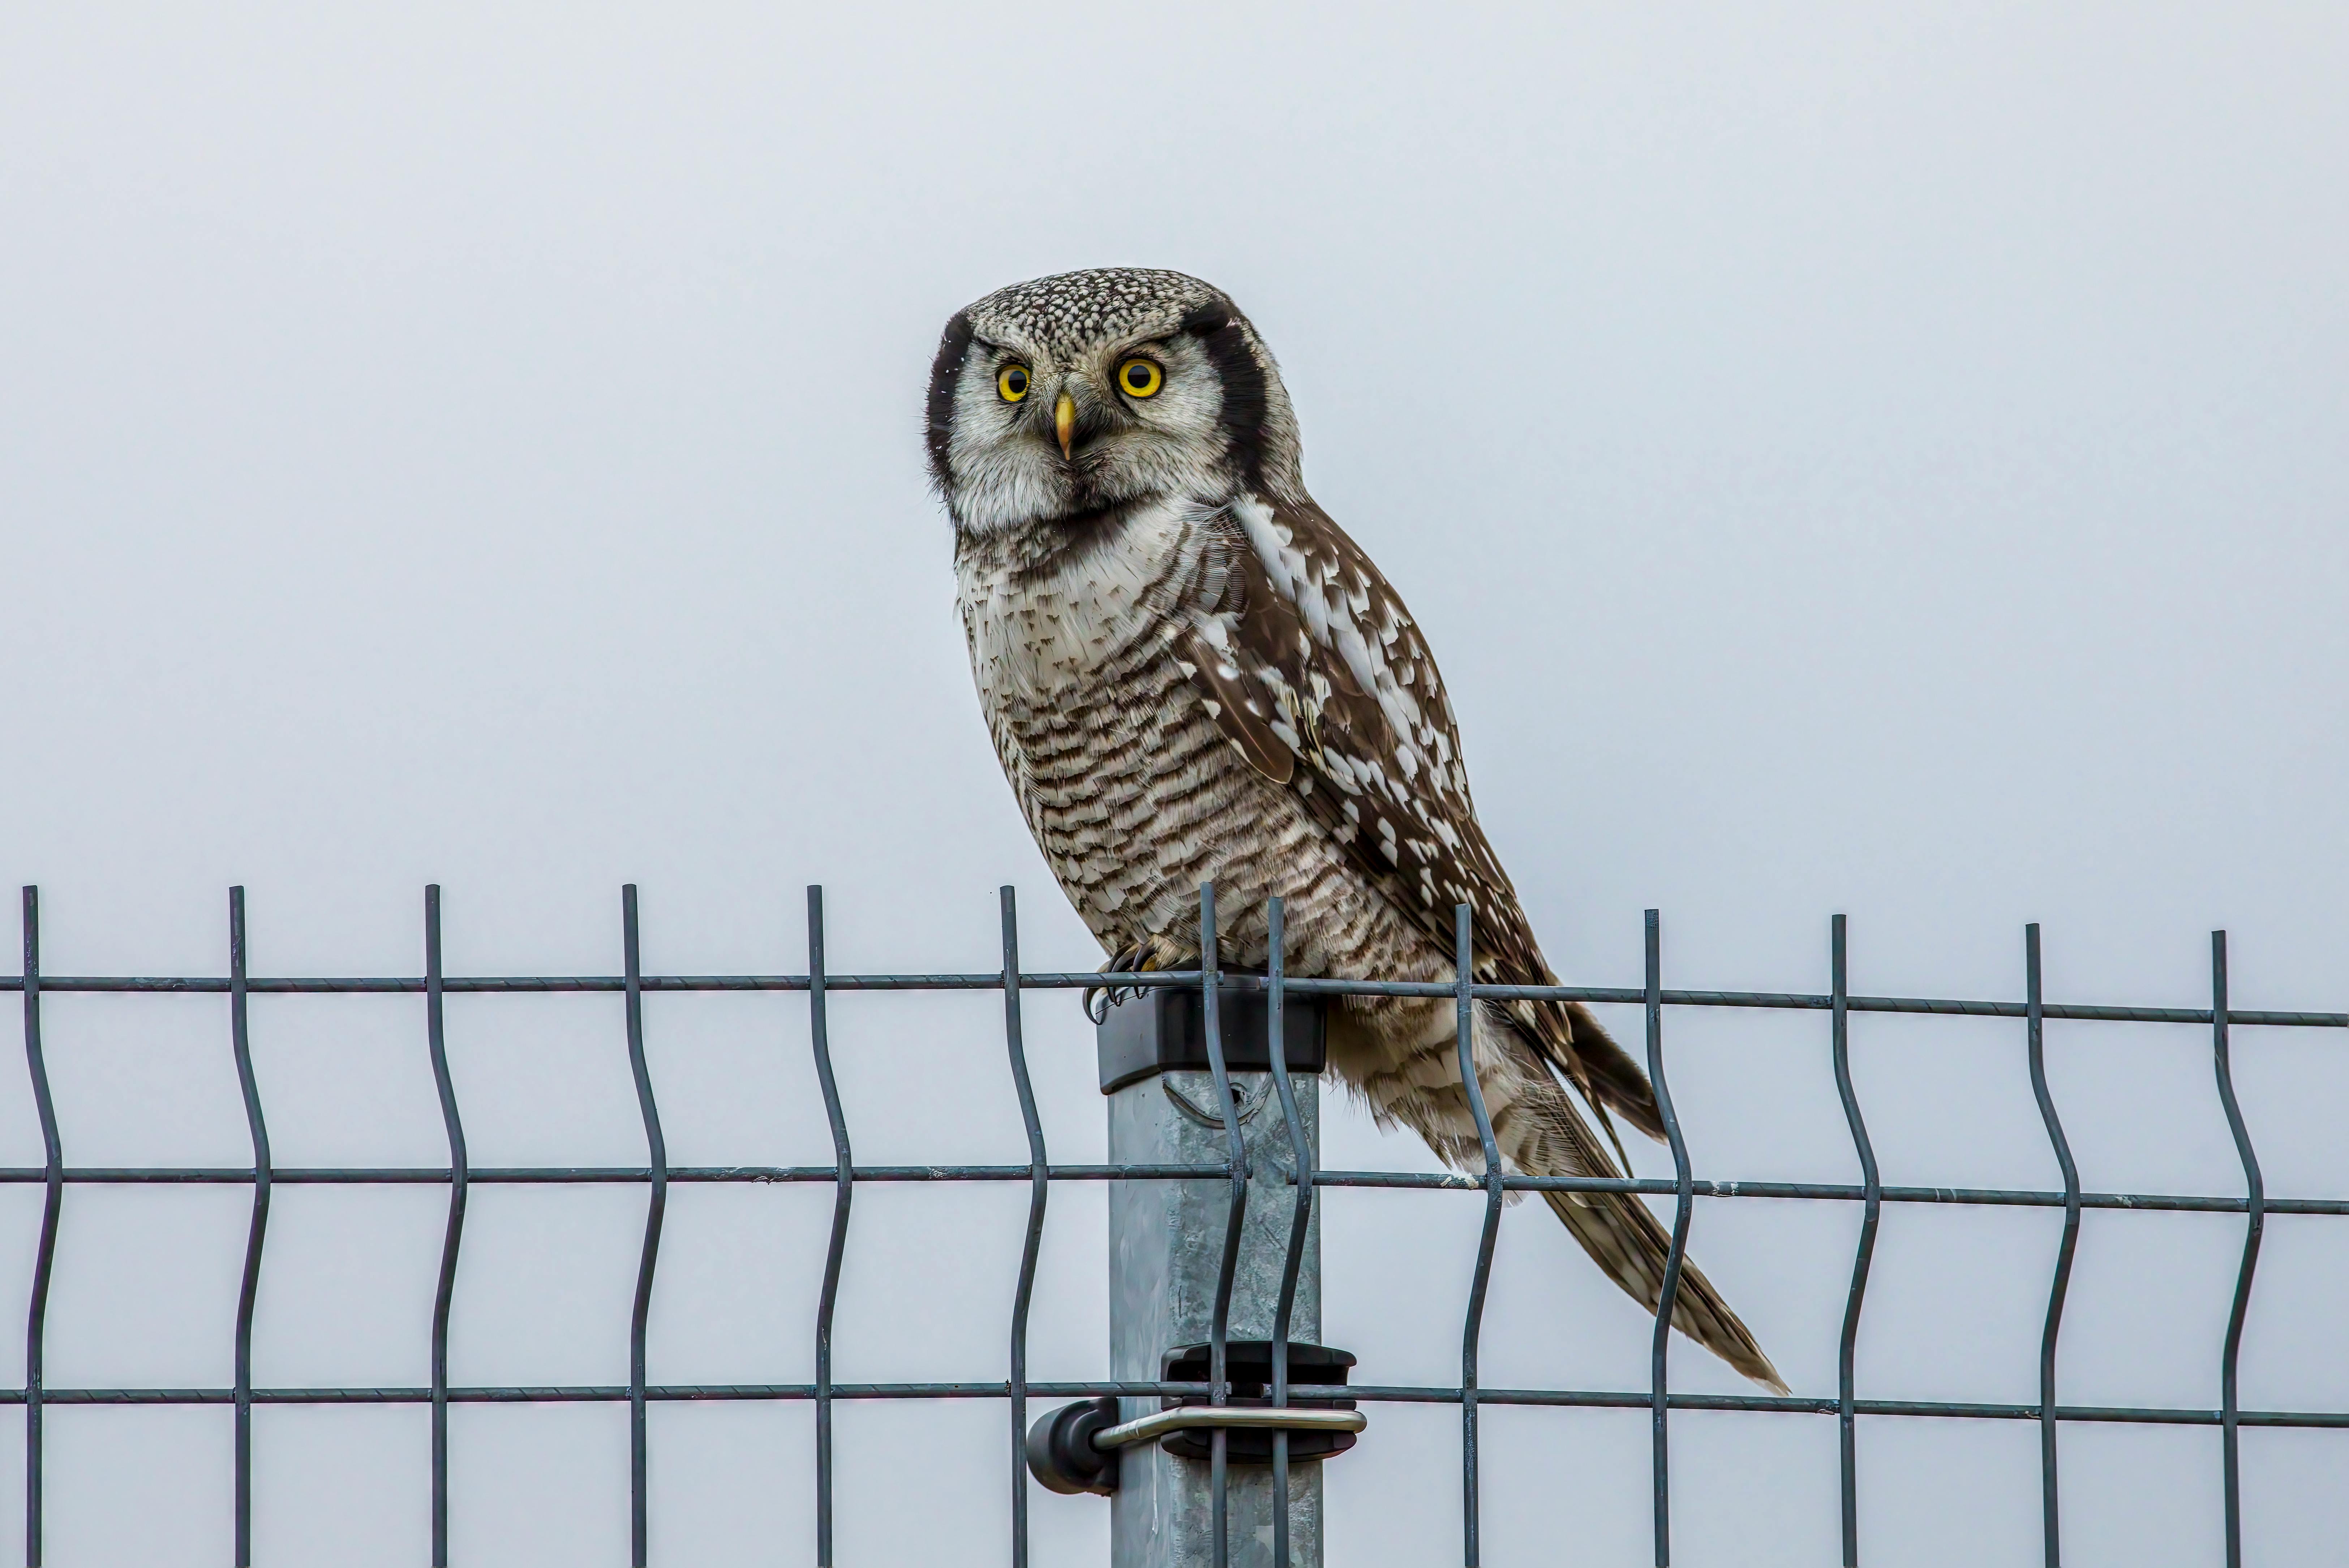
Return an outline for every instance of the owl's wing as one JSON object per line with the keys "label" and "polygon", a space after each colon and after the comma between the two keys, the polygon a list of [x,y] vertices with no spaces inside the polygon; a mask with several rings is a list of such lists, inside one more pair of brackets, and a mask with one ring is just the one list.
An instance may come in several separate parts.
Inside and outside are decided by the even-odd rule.
{"label": "owl's wing", "polygon": [[[1402,601],[1360,547],[1314,502],[1266,504],[1246,498],[1230,509],[1240,536],[1226,569],[1234,579],[1209,613],[1191,624],[1178,651],[1227,738],[1260,774],[1296,792],[1359,871],[1446,953],[1454,946],[1454,907],[1470,905],[1478,978],[1505,984],[1555,985],[1509,880],[1482,830],[1471,799],[1454,717],[1434,661]],[[1519,1005],[1512,1008],[1526,1036],[1590,1095],[1655,1137],[1663,1133],[1647,1078],[1579,1005]]]}

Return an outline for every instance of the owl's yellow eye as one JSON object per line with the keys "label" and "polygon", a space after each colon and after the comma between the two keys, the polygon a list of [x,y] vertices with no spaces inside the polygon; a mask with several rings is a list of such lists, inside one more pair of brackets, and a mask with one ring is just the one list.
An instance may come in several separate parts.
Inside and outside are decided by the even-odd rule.
{"label": "owl's yellow eye", "polygon": [[1005,402],[1016,403],[1023,399],[1030,388],[1030,374],[1025,366],[1016,364],[1004,366],[999,374],[998,383],[999,395]]}
{"label": "owl's yellow eye", "polygon": [[1163,385],[1163,374],[1156,363],[1147,358],[1136,357],[1124,361],[1117,372],[1117,382],[1123,391],[1137,398],[1148,397],[1157,393]]}

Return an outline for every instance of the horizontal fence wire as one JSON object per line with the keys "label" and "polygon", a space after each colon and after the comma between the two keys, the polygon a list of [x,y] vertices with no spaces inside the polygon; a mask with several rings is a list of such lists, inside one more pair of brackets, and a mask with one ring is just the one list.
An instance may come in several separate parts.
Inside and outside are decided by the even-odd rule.
{"label": "horizontal fence wire", "polygon": [[[1000,991],[1004,982],[1000,972],[822,975],[820,986],[828,992]],[[205,977],[42,976],[36,988],[43,994],[229,994],[230,979]],[[444,995],[626,993],[626,976],[450,976],[441,983]],[[244,985],[248,995],[423,995],[424,977],[254,977]],[[2026,1018],[2024,1002],[1851,995],[1845,1002],[1850,1012]],[[643,994],[709,992],[808,992],[814,983],[808,974],[642,976]],[[1826,1012],[1835,1004],[1831,994],[1666,990],[1660,996],[1666,1006],[1701,1006]],[[1501,1001],[1568,1001],[1642,1007],[1647,1000],[1644,988],[1477,984],[1475,997]],[[1289,995],[1452,998],[1457,988],[1449,983],[1290,977],[1285,983]],[[2044,1017],[2057,1020],[2210,1025],[2214,1015],[2209,1008],[2046,1004]],[[2227,1016],[2232,1026],[2349,1028],[2349,1012],[2236,1010]],[[1103,984],[1099,971],[1024,973],[1018,982],[1024,990],[1095,990]],[[1199,988],[1203,975],[1195,969],[1119,974],[1120,989]],[[1224,973],[1224,988],[1259,992],[1268,985],[1265,976]],[[25,989],[23,977],[0,975],[0,994]]]}
{"label": "horizontal fence wire", "polygon": [[[446,1394],[450,1404],[630,1403],[635,1394],[631,1385],[450,1386]],[[234,1387],[49,1388],[41,1397],[47,1406],[233,1406]],[[430,1405],[435,1391],[428,1387],[252,1387],[252,1405]],[[1010,1384],[996,1381],[829,1383],[823,1396],[833,1400],[1009,1398]],[[1650,1410],[1651,1392],[1478,1387],[1478,1404]],[[1202,1381],[1028,1381],[1023,1387],[1032,1398],[1204,1398],[1212,1387]],[[1666,1403],[1673,1409],[1836,1416],[1841,1408],[1837,1397],[1671,1394]],[[818,1387],[809,1383],[645,1386],[649,1402],[814,1401]],[[1980,1403],[1860,1398],[1856,1403],[1859,1415],[2039,1420],[2038,1403]],[[2224,1428],[2224,1410],[2206,1408],[2057,1406],[2059,1421]],[[1456,1386],[1350,1385],[1344,1397],[1385,1403],[1459,1404],[1464,1391]],[[2349,1429],[2349,1412],[2239,1410],[2236,1418],[2241,1428]],[[26,1389],[0,1389],[0,1405],[25,1404]]]}
{"label": "horizontal fence wire", "polygon": [[[452,1405],[611,1403],[630,1407],[632,1562],[651,1557],[646,1407],[658,1402],[808,1402],[816,1423],[815,1561],[833,1563],[833,1406],[839,1401],[1004,1398],[1009,1407],[1013,1568],[1029,1561],[1028,1486],[1021,1443],[1030,1398],[1228,1398],[1227,1317],[1250,1174],[1233,1116],[1226,1160],[1185,1164],[1050,1163],[1024,1051],[1020,994],[1098,985],[1093,972],[1020,973],[1012,890],[1000,891],[1003,967],[990,974],[826,974],[822,890],[808,889],[808,969],[800,975],[643,975],[636,888],[622,890],[621,975],[448,976],[441,972],[441,890],[427,889],[421,976],[294,978],[249,975],[243,889],[231,889],[226,976],[55,976],[43,973],[37,890],[22,892],[22,971],[0,985],[21,993],[26,1069],[44,1142],[41,1166],[0,1167],[0,1183],[42,1184],[44,1205],[27,1311],[25,1385],[0,1397],[26,1408],[25,1563],[42,1562],[45,1493],[43,1413],[48,1407],[231,1406],[235,1413],[233,1548],[239,1568],[252,1562],[251,1412],[255,1406],[426,1405],[432,1408],[431,1526],[434,1568],[449,1563],[449,1409]],[[1401,982],[1287,975],[1278,949],[1263,977],[1220,970],[1213,889],[1201,890],[1201,968],[1120,975],[1121,986],[1198,988],[1206,1017],[1211,1074],[1226,1106],[1234,1102],[1216,1017],[1222,994],[1268,991],[1272,1062],[1295,1165],[1293,1209],[1274,1341],[1273,1403],[1287,1403],[1286,1336],[1315,1191],[1332,1188],[1453,1191],[1482,1194],[1484,1213],[1456,1386],[1350,1385],[1348,1397],[1374,1403],[1457,1405],[1462,1408],[1464,1563],[1479,1563],[1478,1409],[1486,1405],[1648,1410],[1652,1427],[1655,1562],[1670,1563],[1669,1413],[1748,1410],[1837,1418],[1844,1563],[1858,1563],[1856,1421],[1858,1416],[2037,1421],[2041,1428],[2044,1563],[2060,1562],[2056,1428],[2064,1422],[2216,1428],[2222,1437],[2226,1562],[2240,1568],[2240,1429],[2349,1429],[2349,1411],[2240,1409],[2237,1368],[2267,1214],[2349,1215],[2349,1198],[2268,1196],[2231,1078],[2230,1035],[2236,1027],[2349,1028],[2349,1013],[2234,1009],[2227,993],[2225,934],[2213,934],[2209,1008],[2060,1004],[2041,995],[2039,931],[2026,928],[2025,998],[2015,1002],[1849,995],[1844,917],[1832,922],[1827,994],[1673,990],[1661,986],[1660,922],[1648,913],[1644,985],[1636,988],[1492,985],[1475,981],[1469,910],[1457,911],[1459,958],[1452,982]],[[47,1305],[67,1189],[78,1185],[239,1185],[254,1195],[235,1323],[234,1383],[227,1387],[50,1387],[43,1368]],[[1029,1380],[1027,1329],[1052,1182],[1189,1180],[1226,1184],[1231,1195],[1206,1382]],[[478,1184],[644,1184],[648,1203],[630,1325],[630,1380],[626,1385],[451,1386],[448,1336],[469,1191]],[[1885,1203],[2061,1209],[2065,1220],[2042,1339],[2040,1399],[2028,1404],[1859,1398],[1852,1371],[1877,1224]],[[418,1387],[255,1387],[251,1379],[253,1320],[264,1280],[269,1196],[278,1185],[445,1185],[450,1200],[431,1325],[430,1382]],[[1027,1181],[1030,1200],[1009,1332],[1009,1376],[1002,1380],[840,1383],[832,1378],[832,1336],[856,1182]],[[1633,1193],[1673,1199],[1671,1243],[1645,1391],[1486,1387],[1477,1378],[1478,1335],[1505,1196],[1511,1191]],[[660,1384],[648,1379],[646,1351],[667,1191],[671,1183],[831,1183],[835,1199],[815,1326],[815,1379],[810,1383]],[[1669,1325],[1694,1198],[1855,1202],[1864,1215],[1839,1341],[1835,1396],[1677,1394],[1668,1387]],[[2064,1405],[2055,1399],[2058,1332],[2081,1214],[2086,1210],[2244,1214],[2247,1225],[2225,1344],[2219,1408]],[[246,1167],[107,1167],[66,1165],[42,1034],[45,997],[69,994],[228,995],[232,1048],[254,1158]],[[625,998],[626,1055],[647,1141],[645,1166],[472,1166],[447,1056],[444,1000],[450,995],[617,993]],[[1858,1013],[2019,1019],[2034,1094],[2064,1183],[2062,1191],[1889,1185],[1881,1182],[1849,1070],[1848,1017]],[[833,992],[999,991],[1004,998],[1007,1056],[1030,1155],[1027,1164],[856,1165],[833,1066],[825,999]],[[275,1167],[248,1036],[253,995],[387,994],[423,995],[428,1050],[450,1152],[448,1167]],[[1639,1006],[1675,1173],[1669,1179],[1523,1176],[1505,1169],[1472,1068],[1475,1007],[1480,1002],[1568,1001]],[[1482,1171],[1445,1173],[1317,1171],[1288,1080],[1281,1006],[1289,995],[1445,998],[1454,1003],[1457,1054],[1482,1151]],[[1680,1006],[1826,1012],[1837,1084],[1863,1179],[1852,1183],[1725,1181],[1697,1177],[1671,1104],[1663,1059],[1663,1012]],[[810,1042],[834,1151],[832,1164],[682,1166],[667,1163],[644,1034],[645,995],[794,991],[810,996]],[[2046,1019],[2209,1026],[2219,1097],[2246,1178],[2243,1196],[2084,1191],[2046,1082],[2043,1026]],[[1229,1560],[1225,1434],[1212,1437],[1215,1562]],[[1276,1562],[1288,1563],[1287,1440],[1276,1437]],[[1267,923],[1276,944],[1282,926],[1277,901]]]}
{"label": "horizontal fence wire", "polygon": [[[251,1168],[62,1168],[58,1179],[67,1185],[248,1185],[254,1180]],[[1884,1202],[1970,1206],[2065,1208],[2068,1197],[2061,1191],[1950,1188],[1883,1185],[1877,1191]],[[280,1168],[271,1173],[274,1185],[448,1185],[453,1177],[449,1168]],[[1868,1189],[1852,1184],[1694,1179],[1691,1191],[1702,1198],[1865,1202]],[[467,1168],[467,1182],[494,1184],[642,1184],[652,1177],[647,1167]],[[1029,1165],[938,1165],[847,1167],[854,1181],[1028,1181],[1033,1175]],[[671,1183],[834,1183],[841,1167],[671,1166],[666,1171]],[[2241,1197],[2083,1191],[2078,1200],[2084,1209],[2248,1213],[2251,1201]],[[1228,1167],[1218,1164],[1056,1165],[1047,1168],[1050,1181],[1225,1180]],[[1484,1191],[1484,1180],[1445,1173],[1329,1171],[1315,1172],[1314,1186]],[[1671,1197],[1679,1190],[1671,1179],[1503,1176],[1506,1191],[1629,1192]],[[2349,1199],[2265,1198],[2261,1207],[2264,1214],[2349,1215]],[[42,1167],[0,1169],[0,1182],[41,1183],[47,1180]]]}

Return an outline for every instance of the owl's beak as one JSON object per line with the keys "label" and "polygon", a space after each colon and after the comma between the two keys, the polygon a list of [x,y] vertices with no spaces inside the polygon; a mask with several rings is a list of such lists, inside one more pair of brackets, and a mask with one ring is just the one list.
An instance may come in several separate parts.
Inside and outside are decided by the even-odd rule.
{"label": "owl's beak", "polygon": [[1065,459],[1071,458],[1076,421],[1076,408],[1071,396],[1064,389],[1060,395],[1055,409],[1055,426],[1057,437]]}

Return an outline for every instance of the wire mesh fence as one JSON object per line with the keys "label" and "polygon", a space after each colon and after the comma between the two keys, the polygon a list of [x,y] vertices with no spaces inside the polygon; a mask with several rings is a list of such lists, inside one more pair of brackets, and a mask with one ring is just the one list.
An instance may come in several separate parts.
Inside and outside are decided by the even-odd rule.
{"label": "wire mesh fence", "polygon": [[[648,1563],[647,1406],[664,1401],[795,1401],[812,1406],[815,1430],[813,1553],[819,1568],[833,1563],[833,1412],[838,1400],[1004,1399],[1012,1563],[1026,1568],[1030,1485],[1023,1445],[1031,1398],[1229,1398],[1228,1293],[1247,1182],[1234,1116],[1230,1159],[1186,1165],[1051,1163],[1022,1043],[1022,991],[1092,989],[1095,973],[1021,973],[1013,891],[1001,890],[1001,968],[986,973],[829,975],[821,889],[808,889],[804,973],[644,975],[636,888],[621,896],[621,975],[450,976],[442,972],[440,888],[425,890],[420,975],[287,979],[248,973],[243,889],[230,889],[227,974],[202,977],[55,976],[42,973],[37,891],[22,892],[22,975],[0,977],[0,989],[21,991],[26,1061],[45,1153],[40,1167],[0,1168],[0,1182],[41,1185],[45,1194],[26,1316],[25,1387],[0,1393],[26,1408],[25,1563],[39,1565],[43,1550],[43,1412],[48,1406],[233,1406],[234,1562],[252,1563],[252,1408],[256,1405],[429,1405],[431,1412],[430,1513],[434,1568],[449,1563],[449,1406],[479,1403],[624,1403],[629,1408],[631,1561]],[[2242,1563],[2241,1428],[2349,1428],[2349,1412],[2240,1408],[2237,1369],[2268,1214],[2349,1215],[2349,1198],[2269,1197],[2233,1084],[2230,1041],[2236,1027],[2349,1028],[2349,1013],[2240,1010],[2230,1004],[2225,933],[2211,935],[2209,1008],[2082,1006],[2044,999],[2038,927],[2025,928],[2025,995],[2013,1002],[1849,995],[1844,917],[1832,922],[1828,993],[1754,993],[1665,989],[1658,913],[1646,914],[1644,975],[1640,987],[1500,985],[1473,981],[1467,909],[1457,911],[1458,980],[1450,984],[1290,976],[1283,972],[1277,900],[1268,974],[1255,977],[1219,971],[1213,889],[1202,889],[1199,970],[1120,975],[1121,986],[1200,988],[1211,1071],[1223,1105],[1237,1105],[1216,1017],[1218,995],[1234,986],[1269,992],[1270,1065],[1297,1163],[1289,1257],[1274,1336],[1272,1404],[1287,1406],[1286,1328],[1313,1191],[1326,1188],[1451,1190],[1482,1194],[1483,1222],[1462,1333],[1460,1382],[1450,1386],[1350,1385],[1347,1396],[1366,1402],[1455,1404],[1461,1410],[1464,1563],[1480,1563],[1479,1409],[1488,1405],[1647,1409],[1651,1420],[1654,1562],[1671,1562],[1670,1413],[1680,1409],[1771,1412],[1837,1420],[1843,1562],[1858,1563],[1857,1417],[1992,1418],[2038,1423],[2045,1563],[2060,1563],[2059,1429],[2065,1422],[2218,1428],[2222,1439],[2225,1562]],[[234,1382],[227,1387],[48,1387],[42,1370],[49,1289],[68,1186],[129,1184],[249,1186],[253,1198],[234,1321]],[[1233,1192],[1208,1381],[1030,1381],[1027,1328],[1050,1194],[1056,1181],[1224,1182]],[[473,1184],[641,1184],[647,1194],[631,1318],[627,1385],[452,1386],[449,1378],[450,1317],[463,1253],[467,1199]],[[1878,1221],[1886,1202],[2059,1209],[2064,1217],[2041,1339],[2036,1402],[1985,1403],[1860,1398],[1853,1374]],[[274,1188],[282,1185],[429,1185],[449,1191],[431,1324],[429,1387],[254,1387],[252,1348]],[[833,1379],[832,1331],[859,1182],[1025,1181],[1030,1196],[1019,1270],[1009,1315],[1009,1378],[952,1382],[842,1383]],[[1631,1192],[1671,1199],[1671,1243],[1645,1390],[1486,1387],[1478,1381],[1478,1342],[1504,1201],[1511,1191]],[[670,1185],[730,1182],[830,1183],[835,1194],[813,1334],[812,1383],[652,1384],[647,1377],[646,1341]],[[1695,1198],[1851,1202],[1863,1214],[1838,1342],[1837,1386],[1833,1395],[1695,1395],[1670,1388],[1669,1332]],[[79,1167],[67,1164],[41,1038],[44,995],[224,993],[253,1161],[234,1167]],[[2242,1214],[2246,1224],[2220,1362],[2218,1408],[2064,1405],[2056,1398],[2060,1332],[2082,1213],[2090,1209]],[[616,993],[624,996],[627,1051],[647,1150],[641,1166],[472,1166],[446,1047],[442,998],[452,994]],[[2032,1090],[2064,1183],[2061,1191],[1885,1185],[1850,1073],[1848,1019],[1854,1012],[1999,1017],[2023,1024]],[[1670,1180],[1523,1176],[1504,1168],[1470,1062],[1471,1012],[1478,999],[1628,1004],[1643,1009],[1647,1061],[1675,1172]],[[999,991],[1006,1054],[1030,1155],[1027,1164],[857,1165],[832,1061],[825,996],[843,991]],[[446,1167],[285,1167],[273,1164],[263,1094],[253,1067],[247,1008],[253,995],[421,994],[426,1003],[425,1040],[449,1146]],[[1314,1170],[1279,1037],[1286,999],[1350,995],[1452,998],[1456,1005],[1456,1047],[1484,1155],[1482,1172],[1454,1174]],[[798,992],[808,995],[811,1050],[834,1150],[828,1166],[671,1165],[645,1051],[643,996],[671,992]],[[1834,1075],[1862,1179],[1858,1184],[1698,1179],[1670,1093],[1662,1023],[1668,1008],[1772,1009],[1826,1014]],[[2208,1026],[2219,1101],[2244,1174],[2241,1196],[2085,1191],[2047,1082],[2043,1027],[2047,1020]],[[1220,1528],[1226,1469],[1220,1429],[1211,1470]],[[1275,1477],[1285,1499],[1288,1467],[1285,1437],[1274,1438]]]}

